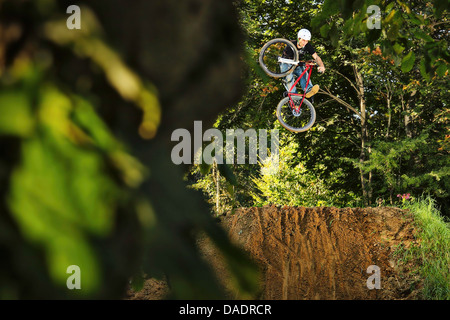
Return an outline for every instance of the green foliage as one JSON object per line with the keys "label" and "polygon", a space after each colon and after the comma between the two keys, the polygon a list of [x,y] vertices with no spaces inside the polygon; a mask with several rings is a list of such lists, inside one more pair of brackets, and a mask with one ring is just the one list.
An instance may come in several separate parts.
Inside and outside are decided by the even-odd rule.
{"label": "green foliage", "polygon": [[[273,157],[270,158],[261,165],[261,174],[252,178],[252,180],[256,187],[251,194],[255,206],[272,205],[285,206],[331,206],[342,205],[343,194],[340,191],[336,192],[330,189],[327,184],[331,179],[327,181],[317,176],[314,172],[310,171],[300,162],[296,159],[299,155],[298,150],[298,142],[289,137],[280,147],[280,152],[278,164]],[[340,174],[336,171],[335,175]]]}
{"label": "green foliage", "polygon": [[[68,276],[66,272],[67,267],[73,264],[78,265],[83,272],[83,291],[79,294],[85,297],[97,295],[104,278],[102,270],[105,266],[105,262],[92,243],[93,238],[100,242],[105,241],[112,232],[118,209],[130,204],[130,191],[127,185],[118,183],[114,176],[121,177],[131,186],[138,184],[143,178],[145,173],[138,161],[127,155],[122,147],[98,116],[91,102],[79,96],[66,94],[51,82],[43,80],[44,71],[28,61],[23,63],[20,68],[16,65],[10,71],[15,74],[14,80],[7,84],[4,79],[0,99],[0,122],[5,124],[2,128],[3,138],[22,138],[17,155],[21,160],[10,173],[9,182],[3,181],[10,188],[4,197],[12,218],[26,241],[35,245],[45,252],[45,263],[48,267],[49,277],[56,287],[63,290]],[[0,297],[16,298],[11,295],[17,284],[2,286]],[[43,287],[41,296],[45,297],[49,288]],[[37,268],[36,264],[31,264],[29,268]],[[116,173],[110,175],[111,170]]]}
{"label": "green foliage", "polygon": [[403,57],[401,65],[402,72],[408,72],[413,68],[415,61],[415,55],[413,51],[410,51],[407,55]]}
{"label": "green foliage", "polygon": [[[320,32],[323,37],[328,37],[332,45],[336,48],[354,40],[362,34],[366,37],[367,44],[372,48],[380,46],[384,55],[394,61],[395,66],[401,66],[403,72],[409,72],[415,64],[421,65],[421,76],[429,81],[437,71],[440,78],[447,72],[450,58],[447,48],[448,38],[435,25],[448,22],[448,9],[444,1],[437,0],[432,2],[415,3],[398,1],[396,2],[379,0],[375,1],[370,0],[362,1],[347,0],[343,1],[325,0],[321,11],[312,20],[311,25],[315,30]],[[368,19],[374,19],[366,10],[371,4],[379,7],[381,16],[378,16],[380,23],[380,29],[368,29],[367,24]],[[421,53],[421,57],[416,61],[413,51],[404,50],[408,48]],[[336,26],[342,26],[339,33]],[[332,27],[322,27],[328,24]]]}
{"label": "green foliage", "polygon": [[416,138],[407,138],[397,141],[390,142],[384,141],[378,141],[373,144],[369,160],[362,163],[347,158],[346,160],[352,162],[356,167],[360,168],[365,172],[371,172],[376,175],[377,179],[373,183],[375,190],[374,197],[380,199],[386,194],[389,195],[390,203],[393,204],[393,195],[407,191],[416,194],[428,193],[439,199],[444,199],[450,196],[448,192],[450,184],[449,176],[450,168],[450,162],[449,157],[439,153],[437,144],[429,142],[429,134],[425,133]]}
{"label": "green foliage", "polygon": [[419,241],[419,245],[403,252],[404,256],[420,261],[419,273],[424,280],[423,295],[425,299],[434,300],[450,300],[450,253],[449,249],[450,245],[450,223],[440,212],[435,202],[432,197],[428,196],[419,198],[417,201],[407,202],[404,207],[411,211],[418,228],[420,231],[416,236]]}
{"label": "green foliage", "polygon": [[[194,166],[190,174],[194,177],[189,178],[196,181],[191,186],[193,189],[202,191],[211,207],[213,212],[217,215],[224,214],[234,209],[237,204],[236,199],[236,187],[234,184],[238,185],[235,175],[227,165],[218,165],[215,163],[209,168],[212,170],[205,171],[201,171],[202,165]],[[222,173],[225,169],[227,176]]]}

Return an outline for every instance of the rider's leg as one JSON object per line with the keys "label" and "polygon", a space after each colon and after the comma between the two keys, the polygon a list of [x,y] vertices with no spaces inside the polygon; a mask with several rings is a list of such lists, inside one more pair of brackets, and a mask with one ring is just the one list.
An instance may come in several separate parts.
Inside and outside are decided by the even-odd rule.
{"label": "rider's leg", "polygon": [[[300,80],[300,84],[302,89],[306,92],[310,91],[312,89],[313,85],[311,81],[311,78],[306,89],[306,83],[308,79],[308,72],[305,72],[303,76]],[[302,74],[305,68],[304,66],[298,66],[296,70],[296,71],[299,70],[299,74],[298,76]]]}
{"label": "rider's leg", "polygon": [[[301,79],[300,80],[301,87],[305,90],[303,91],[306,92],[306,98],[310,98],[316,94],[319,90],[319,86],[317,85],[313,85],[310,77],[309,82],[307,88],[305,88],[306,84],[306,83],[308,80],[308,72],[305,72],[305,73]],[[303,72],[304,68],[302,65],[302,71],[300,72]],[[297,68],[298,69],[301,67]]]}
{"label": "rider's leg", "polygon": [[[282,81],[284,86],[288,92],[289,92],[292,87],[292,94],[293,93],[297,93],[297,90],[295,86],[293,89],[292,86],[293,86],[295,82],[294,77],[294,73],[295,75],[297,70],[296,68],[293,72],[284,77]],[[284,72],[289,69],[290,65],[285,63],[281,63],[280,68],[281,68],[281,72]]]}

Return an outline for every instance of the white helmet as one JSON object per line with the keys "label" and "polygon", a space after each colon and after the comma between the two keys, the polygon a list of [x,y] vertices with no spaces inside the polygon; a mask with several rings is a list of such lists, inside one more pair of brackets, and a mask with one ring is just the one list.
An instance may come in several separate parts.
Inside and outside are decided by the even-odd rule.
{"label": "white helmet", "polygon": [[305,29],[300,29],[298,33],[298,37],[296,38],[301,39],[308,40],[308,42],[311,38],[311,34],[309,30]]}

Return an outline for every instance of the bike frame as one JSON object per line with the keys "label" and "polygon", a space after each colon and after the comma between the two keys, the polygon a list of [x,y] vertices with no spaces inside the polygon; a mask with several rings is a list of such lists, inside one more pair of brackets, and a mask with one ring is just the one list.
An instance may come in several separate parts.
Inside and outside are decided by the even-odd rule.
{"label": "bike frame", "polygon": [[[305,68],[301,75],[300,75],[289,90],[288,94],[290,106],[292,110],[293,109],[297,112],[300,110],[306,95],[306,91],[305,90],[303,94],[293,93],[291,92],[295,87],[301,79],[305,73],[305,72],[309,72],[308,73],[307,81],[305,87],[307,88],[310,81],[311,74],[314,64],[313,64],[306,62],[305,64]],[[292,98],[291,97],[294,96],[303,96],[299,106],[297,107],[296,107]]]}

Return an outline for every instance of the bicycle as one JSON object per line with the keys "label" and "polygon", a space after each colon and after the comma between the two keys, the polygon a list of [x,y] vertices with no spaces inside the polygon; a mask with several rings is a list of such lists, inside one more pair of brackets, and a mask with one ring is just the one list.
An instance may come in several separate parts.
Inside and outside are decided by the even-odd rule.
{"label": "bicycle", "polygon": [[[312,127],[316,119],[316,114],[315,109],[311,102],[305,99],[306,93],[300,94],[291,92],[306,72],[308,72],[306,87],[308,86],[313,67],[318,65],[313,60],[305,61],[299,61],[297,49],[291,41],[280,38],[269,40],[262,48],[259,57],[259,62],[265,73],[274,78],[281,78],[293,72],[296,67],[301,63],[305,64],[305,69],[302,74],[298,77],[293,85],[289,90],[287,96],[280,101],[277,106],[276,112],[278,120],[284,128],[293,132],[302,132],[306,131]],[[284,58],[283,53],[287,47],[290,47],[294,55],[293,59]],[[283,71],[281,67],[282,64],[289,69]]]}

